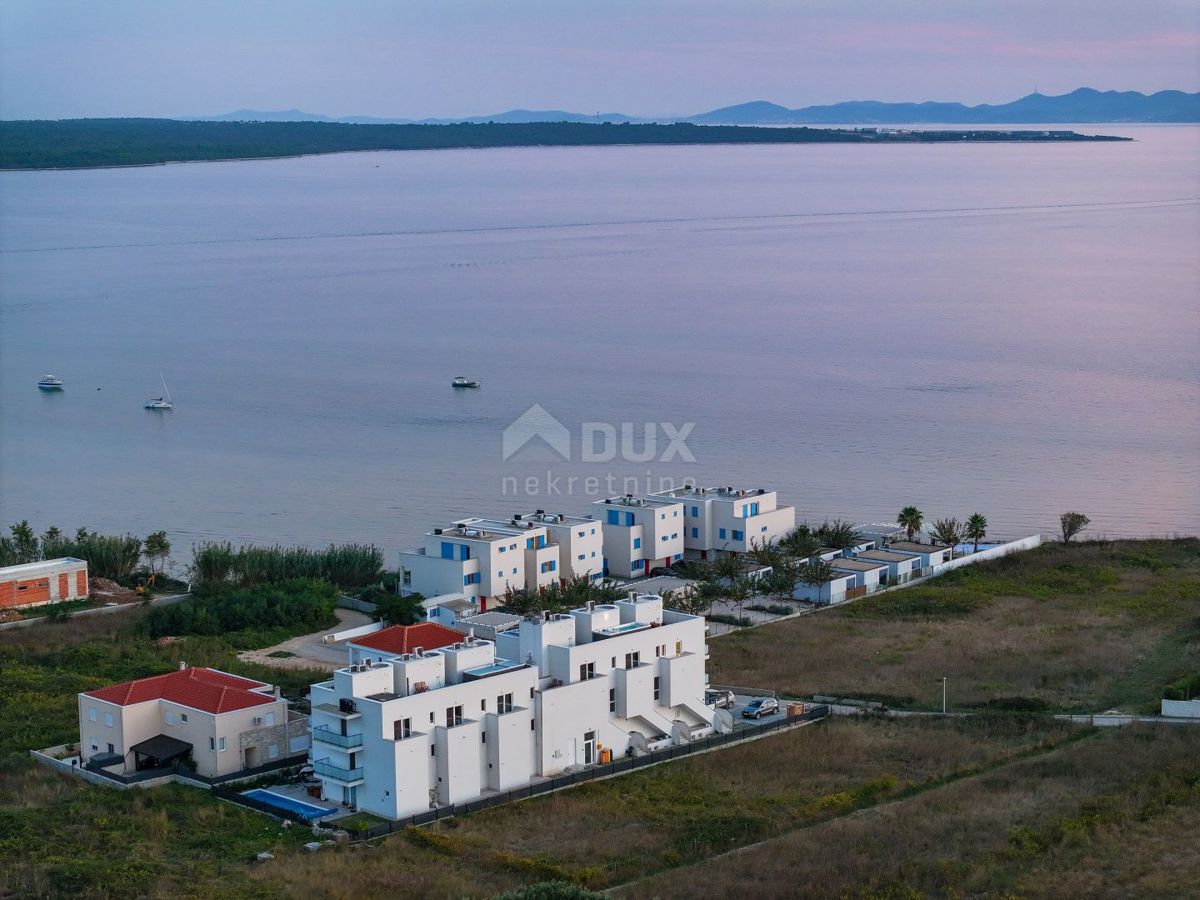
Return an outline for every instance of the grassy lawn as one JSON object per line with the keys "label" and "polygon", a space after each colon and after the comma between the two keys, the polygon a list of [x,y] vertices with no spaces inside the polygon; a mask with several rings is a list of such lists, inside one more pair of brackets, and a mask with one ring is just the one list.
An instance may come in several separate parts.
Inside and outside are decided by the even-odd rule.
{"label": "grassy lawn", "polygon": [[949,698],[953,708],[977,708],[989,705],[1092,713],[1116,706],[1131,711],[1156,712],[1165,684],[1200,667],[1200,540],[1181,540],[1051,545],[997,561],[966,567],[919,586],[881,594],[814,615],[737,633],[711,643],[710,676],[714,683],[769,685],[796,696],[817,694],[877,698],[898,706],[940,709],[942,674],[949,676]]}
{"label": "grassy lawn", "polygon": [[619,896],[758,897],[806,896],[819,898],[1032,897],[1194,897],[1200,856],[1195,829],[1200,823],[1200,737],[1193,728],[1142,727],[1110,730],[1043,755],[1022,760],[851,816],[795,831],[749,850],[636,881],[617,892]]}

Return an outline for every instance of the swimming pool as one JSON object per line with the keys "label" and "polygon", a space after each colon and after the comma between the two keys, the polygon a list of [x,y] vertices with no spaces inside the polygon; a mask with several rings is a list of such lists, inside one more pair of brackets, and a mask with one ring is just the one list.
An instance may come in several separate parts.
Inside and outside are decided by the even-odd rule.
{"label": "swimming pool", "polygon": [[255,789],[241,793],[243,796],[250,798],[307,822],[317,820],[336,812],[336,808],[327,808],[304,802],[264,789]]}

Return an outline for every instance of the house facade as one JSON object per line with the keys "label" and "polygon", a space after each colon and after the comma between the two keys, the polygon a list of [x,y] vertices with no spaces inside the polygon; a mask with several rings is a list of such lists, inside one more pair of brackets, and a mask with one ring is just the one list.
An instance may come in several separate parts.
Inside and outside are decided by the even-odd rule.
{"label": "house facade", "polygon": [[919,577],[933,574],[933,569],[949,559],[950,547],[905,541],[893,541],[885,545],[884,549],[893,552],[911,555],[918,558],[919,562],[915,564],[911,573],[912,577]]}
{"label": "house facade", "polygon": [[853,599],[873,592],[879,589],[881,580],[887,573],[887,565],[883,563],[843,557],[836,557],[829,561],[835,572],[853,576],[853,582],[846,592],[846,599]]}
{"label": "house facade", "polygon": [[534,513],[515,516],[515,520],[546,529],[550,543],[558,548],[559,556],[558,572],[560,580],[565,581],[573,577],[582,577],[594,582],[603,579],[604,557],[604,539],[603,526],[595,520],[539,510]]}
{"label": "house facade", "polygon": [[312,760],[326,797],[391,819],[437,807],[467,801],[626,754],[639,754],[660,745],[685,742],[712,732],[714,712],[704,704],[706,647],[704,619],[664,608],[658,595],[637,595],[612,604],[593,605],[564,614],[522,618],[517,629],[498,633],[494,643],[472,636],[430,652],[423,650],[339,669],[330,680],[310,688],[313,731]]}
{"label": "house facade", "polygon": [[0,609],[34,607],[57,602],[85,599],[89,596],[88,569],[86,561],[70,557],[63,557],[58,559],[28,563],[0,568]]}
{"label": "house facade", "polygon": [[420,593],[428,597],[449,594],[460,594],[478,601],[480,612],[500,604],[507,591],[543,587],[559,578],[559,548],[550,542],[546,527],[514,519],[508,522],[481,518],[470,518],[457,521],[447,528],[436,528],[427,533],[424,546],[399,553],[404,590]]}
{"label": "house facade", "polygon": [[854,554],[854,558],[884,564],[887,568],[886,577],[881,577],[881,581],[886,580],[887,585],[892,586],[906,583],[912,579],[914,569],[918,567],[919,557],[912,555],[883,550],[864,550]]}
{"label": "house facade", "polygon": [[194,668],[181,664],[180,670],[78,694],[81,765],[126,774],[189,760],[200,776],[216,778],[307,752],[309,745],[308,718],[291,712],[273,685],[206,668]]}
{"label": "house facade", "polygon": [[593,505],[595,517],[603,527],[604,570],[610,577],[623,578],[647,576],[654,567],[668,566],[684,557],[684,522],[683,505],[677,501],[651,496],[622,495],[597,501]]}
{"label": "house facade", "polygon": [[763,489],[743,489],[728,487],[691,487],[656,493],[652,497],[682,503],[684,511],[684,547],[689,556],[705,559],[731,553],[744,553],[758,545],[778,542],[795,528],[795,508],[790,506],[779,506],[776,492]]}

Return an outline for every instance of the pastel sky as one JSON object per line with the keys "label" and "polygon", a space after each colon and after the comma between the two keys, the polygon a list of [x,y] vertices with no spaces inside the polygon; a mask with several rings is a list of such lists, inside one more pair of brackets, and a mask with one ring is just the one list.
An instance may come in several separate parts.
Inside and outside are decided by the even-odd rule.
{"label": "pastel sky", "polygon": [[1200,89],[1200,2],[1193,0],[616,0],[1,0],[0,5],[0,118],[207,115],[247,108],[412,118],[487,114],[516,107],[681,116],[758,98],[795,106],[854,99],[1006,102],[1033,91],[1063,93],[1080,86],[1123,90]]}

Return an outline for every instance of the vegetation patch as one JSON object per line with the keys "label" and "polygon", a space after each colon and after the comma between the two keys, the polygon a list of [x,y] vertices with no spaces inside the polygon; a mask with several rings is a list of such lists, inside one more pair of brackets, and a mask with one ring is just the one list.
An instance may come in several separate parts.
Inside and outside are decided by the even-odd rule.
{"label": "vegetation patch", "polygon": [[298,634],[308,633],[333,624],[337,620],[333,614],[339,592],[330,582],[311,579],[298,579],[276,584],[263,584],[241,589],[230,584],[206,582],[195,589],[189,599],[153,609],[143,622],[150,637],[170,635],[214,635],[237,631],[274,629],[284,627]]}

